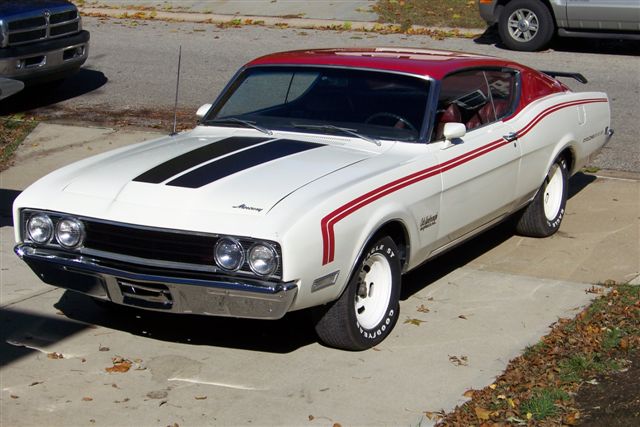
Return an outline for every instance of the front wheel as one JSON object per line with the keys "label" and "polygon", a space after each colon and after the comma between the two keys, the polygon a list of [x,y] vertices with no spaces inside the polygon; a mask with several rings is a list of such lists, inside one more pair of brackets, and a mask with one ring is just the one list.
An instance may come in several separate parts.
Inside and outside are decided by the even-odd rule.
{"label": "front wheel", "polygon": [[330,304],[317,308],[315,312],[316,322],[315,328],[320,340],[327,345],[348,350],[362,350],[370,348],[382,342],[389,334],[396,322],[399,314],[400,270],[399,252],[393,240],[389,237],[383,237],[368,246],[361,257],[345,290],[338,300]]}
{"label": "front wheel", "polygon": [[544,182],[531,203],[525,209],[517,224],[517,232],[523,235],[535,237],[546,237],[555,233],[559,228],[565,211],[568,189],[568,170],[566,160],[559,158],[551,167],[547,174]]}

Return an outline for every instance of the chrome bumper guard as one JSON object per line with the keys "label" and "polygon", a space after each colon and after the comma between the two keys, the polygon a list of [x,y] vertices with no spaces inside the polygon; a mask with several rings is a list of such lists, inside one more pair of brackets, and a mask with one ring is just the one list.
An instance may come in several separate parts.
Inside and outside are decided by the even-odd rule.
{"label": "chrome bumper guard", "polygon": [[158,311],[178,313],[237,317],[261,319],[278,319],[284,316],[291,306],[297,294],[297,286],[294,282],[277,283],[227,276],[208,279],[182,277],[178,274],[169,276],[134,272],[103,265],[100,260],[56,250],[37,248],[20,243],[14,250],[45,283],[85,294],[92,297],[111,301],[118,304]]}

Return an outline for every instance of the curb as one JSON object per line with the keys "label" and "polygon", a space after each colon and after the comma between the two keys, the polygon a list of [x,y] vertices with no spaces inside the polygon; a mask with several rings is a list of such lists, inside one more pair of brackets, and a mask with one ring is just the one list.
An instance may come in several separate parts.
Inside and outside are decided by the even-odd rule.
{"label": "curb", "polygon": [[208,13],[147,10],[132,8],[113,8],[79,7],[81,15],[93,17],[106,17],[120,19],[132,19],[211,24],[220,24],[234,26],[256,25],[269,27],[331,30],[346,31],[383,32],[423,35],[458,37],[474,37],[483,33],[486,29],[474,28],[465,29],[449,27],[430,27],[414,25],[405,30],[400,25],[363,21],[347,21],[305,18],[284,18],[268,16],[253,16],[227,15]]}

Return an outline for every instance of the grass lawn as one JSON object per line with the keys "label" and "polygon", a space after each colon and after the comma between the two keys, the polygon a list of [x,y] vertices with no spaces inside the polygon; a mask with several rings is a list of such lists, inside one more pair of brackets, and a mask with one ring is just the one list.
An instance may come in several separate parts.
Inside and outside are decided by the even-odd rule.
{"label": "grass lawn", "polygon": [[405,29],[413,25],[433,26],[461,28],[485,28],[486,24],[479,14],[475,0],[443,0],[439,1],[417,0],[379,0],[372,10],[379,15],[379,22],[399,24]]}
{"label": "grass lawn", "polygon": [[16,150],[25,138],[35,127],[37,123],[33,120],[26,120],[18,116],[11,117],[0,117],[0,172],[10,166],[11,160]]}

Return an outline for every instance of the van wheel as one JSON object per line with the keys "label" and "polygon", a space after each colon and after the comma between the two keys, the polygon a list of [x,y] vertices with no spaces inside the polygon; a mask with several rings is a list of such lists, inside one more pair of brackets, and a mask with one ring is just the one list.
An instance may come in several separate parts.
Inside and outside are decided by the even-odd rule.
{"label": "van wheel", "polygon": [[565,212],[568,189],[568,170],[566,161],[560,157],[551,167],[541,187],[531,203],[525,209],[517,224],[516,228],[517,232],[523,235],[534,237],[546,237],[555,233],[559,228]]}
{"label": "van wheel", "polygon": [[397,320],[399,312],[399,298],[401,278],[399,252],[393,240],[389,237],[383,237],[367,247],[360,259],[346,288],[338,300],[316,309],[315,313],[316,331],[321,341],[329,346],[349,350],[364,350],[379,344],[389,335]]}
{"label": "van wheel", "polygon": [[555,32],[555,26],[551,12],[540,0],[515,0],[507,3],[502,12],[498,24],[498,28],[501,40],[507,47],[513,50],[524,51],[535,51],[543,48],[549,43]]}

